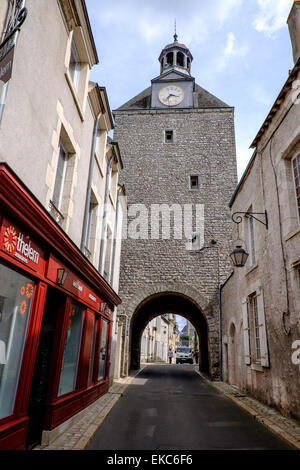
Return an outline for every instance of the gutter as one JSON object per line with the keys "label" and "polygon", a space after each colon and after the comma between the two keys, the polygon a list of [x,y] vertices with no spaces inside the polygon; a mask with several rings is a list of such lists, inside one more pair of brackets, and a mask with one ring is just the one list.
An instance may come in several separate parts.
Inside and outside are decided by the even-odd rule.
{"label": "gutter", "polygon": [[219,315],[219,348],[220,368],[220,373],[219,377],[221,382],[223,381],[223,364],[222,343],[222,289],[233,275],[235,271],[232,271],[228,278],[222,283],[221,282],[218,286],[218,295]]}

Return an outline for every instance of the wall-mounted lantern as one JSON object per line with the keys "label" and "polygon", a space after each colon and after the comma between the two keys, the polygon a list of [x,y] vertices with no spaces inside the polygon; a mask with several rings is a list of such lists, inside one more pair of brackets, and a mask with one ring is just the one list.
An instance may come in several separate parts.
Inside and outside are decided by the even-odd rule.
{"label": "wall-mounted lantern", "polygon": [[58,268],[57,271],[57,284],[61,286],[63,286],[65,282],[68,275],[68,272],[63,268]]}
{"label": "wall-mounted lantern", "polygon": [[[266,211],[262,213],[244,212],[235,212],[232,216],[233,222],[237,224],[237,229],[242,221],[242,215],[248,218],[251,218],[259,222],[265,226],[268,231],[268,220],[267,213]],[[235,267],[241,267],[245,266],[249,254],[243,249],[241,245],[236,245],[236,248],[230,253],[230,257]],[[264,220],[255,216],[263,216]],[[239,235],[239,229],[238,232]]]}

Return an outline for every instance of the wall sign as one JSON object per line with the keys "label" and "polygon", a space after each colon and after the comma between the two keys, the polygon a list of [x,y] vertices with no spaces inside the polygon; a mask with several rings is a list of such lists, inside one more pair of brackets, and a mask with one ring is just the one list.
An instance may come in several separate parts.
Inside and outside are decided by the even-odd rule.
{"label": "wall sign", "polygon": [[45,255],[43,250],[34,242],[26,231],[27,230],[22,229],[14,222],[4,217],[1,228],[0,235],[0,249],[11,256],[39,273],[43,274],[45,270]]}
{"label": "wall sign", "polygon": [[[69,269],[60,261],[51,254],[48,263],[47,273],[46,275],[48,279],[56,283],[57,283],[57,270],[63,268],[68,272],[66,279],[62,287],[66,290],[74,295],[80,300],[87,304],[94,310],[98,311],[102,311],[101,309],[104,304],[102,299],[83,282],[76,274]],[[108,310],[104,313],[108,314]]]}

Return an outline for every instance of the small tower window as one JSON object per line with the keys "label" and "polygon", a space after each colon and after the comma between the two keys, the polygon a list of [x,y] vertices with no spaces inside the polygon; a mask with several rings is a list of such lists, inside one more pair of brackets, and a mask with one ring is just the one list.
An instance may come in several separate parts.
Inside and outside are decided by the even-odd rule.
{"label": "small tower window", "polygon": [[190,189],[198,189],[199,187],[199,176],[197,175],[191,175],[190,178]]}
{"label": "small tower window", "polygon": [[173,142],[173,136],[174,138],[173,131],[174,130],[166,130],[165,133],[165,143],[169,143]]}
{"label": "small tower window", "polygon": [[178,52],[177,55],[177,65],[183,67],[184,65],[184,54],[182,52]]}
{"label": "small tower window", "polygon": [[169,52],[166,57],[167,61],[168,66],[169,65],[173,65],[173,52]]}

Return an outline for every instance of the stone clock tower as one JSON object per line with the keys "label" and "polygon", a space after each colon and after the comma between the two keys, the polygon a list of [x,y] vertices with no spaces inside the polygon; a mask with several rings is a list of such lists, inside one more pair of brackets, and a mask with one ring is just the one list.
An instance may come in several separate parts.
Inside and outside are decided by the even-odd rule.
{"label": "stone clock tower", "polygon": [[139,366],[141,335],[149,320],[164,313],[174,313],[186,317],[196,328],[200,341],[200,369],[211,377],[219,377],[219,323],[218,290],[220,283],[226,279],[231,270],[228,254],[231,235],[231,221],[228,205],[237,182],[234,123],[234,109],[196,84],[191,74],[192,54],[184,44],[179,43],[175,33],[174,41],[163,49],[159,57],[160,75],[151,80],[151,86],[114,111],[115,121],[114,139],[118,141],[124,162],[123,179],[127,196],[128,214],[122,245],[119,293],[123,303],[118,310],[121,319],[128,318],[129,335],[123,346],[126,350],[128,368],[135,368]]}

